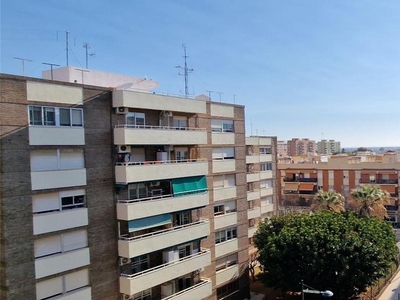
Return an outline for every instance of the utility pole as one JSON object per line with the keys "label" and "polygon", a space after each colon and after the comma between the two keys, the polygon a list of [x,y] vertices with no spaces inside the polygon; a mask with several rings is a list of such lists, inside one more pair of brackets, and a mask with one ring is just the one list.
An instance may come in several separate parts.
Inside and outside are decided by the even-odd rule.
{"label": "utility pole", "polygon": [[50,63],[43,63],[45,62],[41,63],[45,65],[50,65],[51,69],[51,80],[53,80],[53,66],[59,66],[61,65]]}
{"label": "utility pole", "polygon": [[32,62],[32,60],[26,59],[25,58],[13,57],[14,59],[21,60],[22,64],[22,67],[23,75],[25,75],[25,61]]}
{"label": "utility pole", "polygon": [[187,99],[189,95],[188,86],[188,77],[189,73],[193,72],[193,69],[189,69],[187,66],[187,60],[188,56],[186,54],[186,48],[185,44],[182,44],[182,47],[184,51],[184,57],[183,55],[184,61],[184,67],[178,66],[175,67],[184,70],[184,74],[178,73],[180,76],[184,76],[185,84],[185,96]]}

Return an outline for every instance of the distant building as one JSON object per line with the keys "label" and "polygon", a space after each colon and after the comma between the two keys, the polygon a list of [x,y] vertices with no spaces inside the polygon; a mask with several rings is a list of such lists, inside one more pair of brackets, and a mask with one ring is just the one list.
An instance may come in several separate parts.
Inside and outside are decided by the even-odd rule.
{"label": "distant building", "polygon": [[317,150],[318,154],[322,155],[325,154],[333,154],[338,153],[341,151],[341,147],[340,142],[333,140],[322,140],[317,143]]}
{"label": "distant building", "polygon": [[303,139],[293,138],[292,140],[288,141],[287,142],[287,154],[290,156],[313,155],[315,154],[315,141],[307,138]]}
{"label": "distant building", "polygon": [[277,151],[278,157],[284,157],[288,155],[287,146],[287,145],[286,141],[277,141]]}

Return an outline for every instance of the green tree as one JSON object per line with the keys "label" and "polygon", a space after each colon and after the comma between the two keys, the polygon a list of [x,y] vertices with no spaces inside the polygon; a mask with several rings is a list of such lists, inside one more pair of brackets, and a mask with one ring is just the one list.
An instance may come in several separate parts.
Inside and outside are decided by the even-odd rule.
{"label": "green tree", "polygon": [[345,211],[344,204],[344,197],[339,193],[334,192],[336,191],[326,191],[320,190],[315,196],[313,202],[312,209],[315,213],[317,211],[321,211],[325,210],[335,212]]}
{"label": "green tree", "polygon": [[384,205],[390,200],[390,194],[386,191],[379,188],[379,186],[371,185],[363,185],[357,189],[353,189],[351,192],[351,197],[350,204],[356,208],[361,216],[368,216],[366,217],[376,216],[382,219],[387,216],[387,212]]}
{"label": "green tree", "polygon": [[258,260],[264,272],[260,274],[260,280],[267,286],[286,291],[300,291],[299,282],[303,279],[306,284],[322,290],[328,289],[335,293],[333,299],[355,299],[356,295],[364,291],[379,278],[385,274],[391,262],[395,261],[397,250],[395,236],[390,225],[377,218],[361,218],[353,212],[333,213],[324,211],[313,215],[305,214],[274,217],[269,221],[261,223],[257,232],[254,236],[254,242],[259,251],[259,256]]}

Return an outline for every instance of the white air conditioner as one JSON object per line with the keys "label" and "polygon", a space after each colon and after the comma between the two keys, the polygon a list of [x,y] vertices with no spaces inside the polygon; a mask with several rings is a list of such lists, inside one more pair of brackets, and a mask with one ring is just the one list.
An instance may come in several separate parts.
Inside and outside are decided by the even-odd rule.
{"label": "white air conditioner", "polygon": [[130,153],[131,151],[131,146],[125,145],[118,145],[118,153]]}
{"label": "white air conditioner", "polygon": [[122,266],[130,263],[131,262],[130,258],[120,258],[119,261],[119,265]]}
{"label": "white air conditioner", "polygon": [[116,114],[127,114],[129,112],[129,108],[125,107],[116,107],[115,110],[116,110]]}

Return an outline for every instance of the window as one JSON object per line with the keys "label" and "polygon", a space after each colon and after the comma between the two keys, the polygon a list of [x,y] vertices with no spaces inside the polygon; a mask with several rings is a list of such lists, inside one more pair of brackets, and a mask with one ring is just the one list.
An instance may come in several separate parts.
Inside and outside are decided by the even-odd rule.
{"label": "window", "polygon": [[36,258],[62,253],[78,249],[84,248],[88,246],[87,232],[85,228],[84,230],[80,230],[68,232],[62,234],[54,235],[42,238],[36,239],[34,242],[34,253]]}
{"label": "window", "polygon": [[211,120],[211,128],[212,132],[234,132],[233,120]]}
{"label": "window", "polygon": [[251,210],[254,208],[254,200],[250,200],[252,201],[248,201],[248,209]]}
{"label": "window", "polygon": [[136,184],[129,184],[128,187],[128,194],[129,200],[139,199],[148,197],[147,188],[147,186],[143,183],[140,183]]}
{"label": "window", "polygon": [[235,180],[235,174],[227,174],[223,175],[215,176],[213,178],[213,185],[214,189],[223,188],[232,187],[236,185]]}
{"label": "window", "polygon": [[186,117],[174,116],[173,119],[173,127],[180,128],[187,128],[188,126],[187,118]]}
{"label": "window", "polygon": [[255,219],[250,219],[248,222],[248,226],[249,228],[253,228],[255,225]]}
{"label": "window", "polygon": [[260,166],[260,171],[267,171],[272,170],[272,162],[267,162],[265,163],[261,163]]}
{"label": "window", "polygon": [[230,228],[225,230],[219,231],[215,233],[215,242],[216,244],[233,239],[237,237],[237,231],[236,227],[234,228]]}
{"label": "window", "polygon": [[222,270],[227,268],[233,265],[237,264],[238,258],[238,253],[235,253],[218,259],[216,261],[216,271]]}
{"label": "window", "polygon": [[44,106],[35,106],[31,105],[29,108],[29,119],[30,125],[49,126],[62,126],[83,127],[83,110],[78,108],[64,108]]}
{"label": "window", "polygon": [[145,123],[145,114],[143,113],[134,112],[130,112],[125,115],[126,124],[128,125],[132,125],[140,127],[144,127]]}
{"label": "window", "polygon": [[65,275],[38,282],[36,285],[36,289],[37,299],[41,300],[69,293],[70,292],[89,285],[89,269],[84,269],[78,271],[66,274]]}
{"label": "window", "polygon": [[239,284],[238,280],[236,280],[234,281],[229,283],[221,287],[217,288],[217,299],[221,299],[225,297],[238,291],[239,289]]}
{"label": "window", "polygon": [[260,147],[259,150],[260,154],[271,154],[271,148],[269,147]]}
{"label": "window", "polygon": [[151,289],[147,289],[147,290],[142,291],[138,293],[134,294],[133,299],[134,300],[150,300],[152,299],[151,294]]}
{"label": "window", "polygon": [[131,268],[132,274],[134,274],[145,270],[148,269],[149,265],[148,259],[148,255],[141,255],[143,256],[136,257],[131,259]]}
{"label": "window", "polygon": [[220,205],[214,206],[214,214],[215,216],[220,215],[236,212],[236,201],[230,201]]}
{"label": "window", "polygon": [[174,226],[179,226],[191,223],[191,213],[190,211],[186,211],[186,212],[177,213],[173,215],[173,222]]}
{"label": "window", "polygon": [[85,190],[80,189],[78,190],[73,190],[63,191],[56,193],[50,193],[33,195],[32,200],[32,209],[33,213],[45,213],[64,210],[69,209],[81,208],[85,207]]}
{"label": "window", "polygon": [[271,196],[267,196],[269,197],[266,197],[262,199],[261,198],[261,203],[263,206],[268,205],[274,204],[273,203],[273,197]]}
{"label": "window", "polygon": [[213,148],[212,151],[212,159],[215,160],[235,159],[235,152],[233,147],[231,148]]}
{"label": "window", "polygon": [[35,172],[36,171],[65,170],[70,169],[80,169],[84,168],[84,155],[83,150],[79,149],[60,149],[56,150],[32,150],[30,154],[31,167],[31,171]]}
{"label": "window", "polygon": [[268,188],[272,187],[272,180],[261,180],[260,183],[260,188]]}

